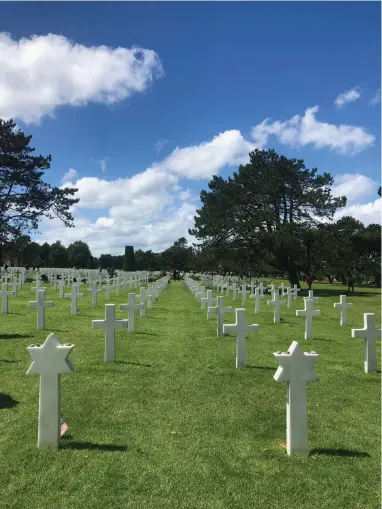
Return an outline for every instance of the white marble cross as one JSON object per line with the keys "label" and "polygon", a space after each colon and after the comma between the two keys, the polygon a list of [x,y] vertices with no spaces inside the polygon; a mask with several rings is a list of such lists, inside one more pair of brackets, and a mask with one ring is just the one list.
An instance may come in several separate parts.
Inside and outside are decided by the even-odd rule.
{"label": "white marble cross", "polygon": [[87,289],[86,291],[92,294],[92,307],[95,308],[97,307],[97,295],[98,293],[102,293],[102,290],[97,288],[97,282],[92,282],[91,285],[91,289]]}
{"label": "white marble cross", "polygon": [[129,327],[128,326],[128,319],[121,319],[119,320],[115,319],[115,304],[105,304],[105,320],[92,320],[92,328],[97,329],[105,329],[105,351],[104,362],[115,362],[115,330]]}
{"label": "white marble cross", "polygon": [[62,299],[64,298],[65,282],[65,280],[63,276],[62,276],[60,280],[58,281],[59,293],[59,298]]}
{"label": "white marble cross", "polygon": [[253,294],[254,296],[254,293],[256,285],[254,280],[252,279],[251,278],[250,287],[250,298]]}
{"label": "white marble cross", "polygon": [[207,296],[201,298],[201,309],[203,310],[207,305],[207,308],[217,304],[217,299],[212,297],[213,293],[212,290],[207,290],[206,295],[207,293]]}
{"label": "white marble cross", "polygon": [[314,310],[314,299],[304,298],[304,310],[296,310],[296,316],[301,316],[305,317],[305,339],[310,339],[312,336],[312,318],[315,316],[320,316],[320,310]]}
{"label": "white marble cross", "polygon": [[242,289],[237,292],[242,295],[242,305],[244,306],[246,302],[246,296],[249,291],[247,291],[246,286],[247,285],[242,285]]}
{"label": "white marble cross", "polygon": [[261,298],[265,297],[264,296],[264,286],[263,282],[260,282],[259,287]]}
{"label": "white marble cross", "polygon": [[37,293],[37,301],[28,301],[28,307],[37,308],[37,330],[45,329],[45,308],[54,306],[54,301],[45,301],[45,290],[40,289]]}
{"label": "white marble cross", "polygon": [[39,414],[38,427],[38,447],[45,446],[53,446],[58,447],[60,443],[61,413],[61,397],[60,374],[74,371],[73,367],[67,358],[73,349],[74,345],[70,344],[61,345],[54,334],[49,334],[42,346],[38,344],[29,346],[27,349],[33,360],[33,361],[26,375],[40,374],[40,380]]}
{"label": "white marble cross", "polygon": [[287,300],[287,308],[291,308],[292,302],[292,289],[289,285],[285,290],[286,290]]}
{"label": "white marble cross", "polygon": [[376,318],[375,314],[371,313],[364,313],[364,328],[360,329],[352,329],[352,338],[364,338],[364,369],[365,373],[373,372],[377,372],[377,356],[376,339],[381,339],[382,334],[382,330],[376,328]]}
{"label": "white marble cross", "polygon": [[232,285],[232,290],[233,292],[232,297],[234,302],[236,302],[237,294],[237,285],[238,284],[234,283]]}
{"label": "white marble cross", "polygon": [[279,366],[273,378],[278,382],[288,382],[287,403],[287,455],[296,454],[309,455],[308,436],[308,424],[307,397],[306,382],[320,380],[314,371],[314,367],[319,355],[315,352],[303,352],[296,341],[293,341],[287,352],[277,352],[273,354],[278,360]]}
{"label": "white marble cross", "polygon": [[313,290],[309,290],[308,293],[308,297],[304,297],[304,300],[310,299],[308,300],[313,300],[313,302],[317,302],[319,299],[319,297],[315,297],[313,293]]}
{"label": "white marble cross", "polygon": [[8,313],[8,296],[15,296],[15,294],[14,290],[10,291],[9,289],[8,291],[8,283],[2,283],[2,289],[0,293],[0,294],[2,298],[2,313]]}
{"label": "white marble cross", "polygon": [[216,297],[217,301],[216,306],[208,307],[207,319],[211,320],[213,316],[213,314],[217,313],[217,336],[223,336],[224,334],[223,330],[224,320],[224,314],[232,311],[232,306],[224,307],[224,300],[223,296]]}
{"label": "white marble cross", "polygon": [[128,303],[126,304],[121,304],[120,306],[120,310],[127,310],[128,312],[128,332],[130,333],[134,333],[135,329],[135,311],[139,309],[139,310],[144,309],[144,304],[136,303],[136,295],[133,293],[129,293],[128,296]]}
{"label": "white marble cross", "polygon": [[237,308],[235,311],[236,316],[236,320],[234,324],[223,324],[223,334],[230,333],[236,334],[237,341],[236,342],[236,368],[241,367],[246,367],[246,334],[251,333],[257,333],[260,327],[256,324],[248,325],[247,326],[245,318],[245,309]]}
{"label": "white marble cross", "polygon": [[274,323],[280,323],[280,305],[286,305],[285,301],[281,300],[280,301],[280,297],[278,289],[275,289],[272,295],[273,296],[272,300],[267,300],[267,305],[273,305],[274,307]]}
{"label": "white marble cross", "polygon": [[207,297],[206,296],[206,288],[205,286],[201,286],[200,290],[195,294],[196,301],[199,303],[201,302],[201,298]]}
{"label": "white marble cross", "polygon": [[293,300],[295,301],[298,295],[298,292],[302,290],[296,286],[298,285],[294,284],[294,286],[292,290]]}
{"label": "white marble cross", "polygon": [[252,294],[250,295],[250,299],[254,299],[255,301],[255,313],[259,313],[260,311],[260,302],[263,297],[264,299],[264,295],[262,296],[260,292],[260,288],[258,286],[255,290],[254,294]]}
{"label": "white marble cross", "polygon": [[78,286],[77,284],[73,284],[71,289],[71,293],[65,293],[64,296],[66,298],[70,298],[71,300],[71,314],[73,315],[77,315],[78,311],[77,305],[77,301],[79,298],[83,298],[83,294],[82,293],[78,293]]}
{"label": "white marble cross", "polygon": [[106,297],[105,297],[109,302],[110,298],[111,282],[109,278],[106,281],[106,287],[105,285],[106,293]]}
{"label": "white marble cross", "polygon": [[277,292],[278,293],[279,293],[278,290],[273,282],[272,282],[270,286],[269,292],[272,296],[273,299],[273,294]]}
{"label": "white marble cross", "polygon": [[149,298],[146,294],[145,289],[142,285],[140,288],[140,293],[138,297],[139,299],[140,304],[143,304],[143,308],[140,309],[140,317],[145,317],[145,304],[149,299]]}
{"label": "white marble cross", "polygon": [[346,324],[347,322],[347,309],[351,307],[352,307],[352,303],[347,303],[346,300],[346,295],[340,295],[340,302],[338,303],[334,303],[334,308],[339,308],[340,310],[340,324],[341,326]]}

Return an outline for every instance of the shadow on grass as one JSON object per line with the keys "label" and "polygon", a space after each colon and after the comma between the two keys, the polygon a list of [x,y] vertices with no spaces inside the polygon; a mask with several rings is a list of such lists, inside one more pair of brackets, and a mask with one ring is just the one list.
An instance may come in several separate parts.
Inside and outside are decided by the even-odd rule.
{"label": "shadow on grass", "polygon": [[311,451],[309,455],[311,456],[314,455],[330,455],[334,456],[353,457],[370,457],[369,453],[363,452],[355,451],[344,449],[331,449],[319,448]]}
{"label": "shadow on grass", "polygon": [[19,404],[19,402],[15,400],[9,395],[4,393],[0,393],[0,409],[6,409],[13,408]]}
{"label": "shadow on grass", "polygon": [[70,331],[66,330],[63,330],[55,328],[47,328],[44,330],[51,332],[64,332],[66,333]]}
{"label": "shadow on grass", "polygon": [[12,333],[10,334],[0,334],[0,339],[16,339],[32,337],[34,336],[31,334],[24,334]]}
{"label": "shadow on grass", "polygon": [[[317,297],[333,297],[342,295],[346,295],[348,297],[369,297],[378,295],[378,289],[374,292],[367,291],[363,291],[347,292],[346,289],[329,289],[331,288],[323,289],[316,289],[315,290],[313,286],[314,296]],[[299,297],[304,297],[308,296],[308,289],[304,289],[299,292]]]}
{"label": "shadow on grass", "polygon": [[21,361],[18,360],[14,360],[0,359],[0,363],[16,363]]}
{"label": "shadow on grass", "polygon": [[135,362],[121,361],[116,361],[116,364],[122,364],[138,366],[145,367],[152,367],[152,365],[148,364],[139,363]]}
{"label": "shadow on grass", "polygon": [[256,366],[248,365],[245,367],[253,369],[258,369],[269,370],[276,371],[277,369],[277,367],[260,366]]}
{"label": "shadow on grass", "polygon": [[142,332],[135,332],[135,334],[140,335],[147,335],[154,336],[158,336],[160,335],[156,333]]}
{"label": "shadow on grass", "polygon": [[60,448],[63,449],[89,450],[95,450],[107,452],[125,452],[128,450],[127,446],[123,446],[108,444],[96,444],[88,442],[66,442],[68,443],[61,444]]}

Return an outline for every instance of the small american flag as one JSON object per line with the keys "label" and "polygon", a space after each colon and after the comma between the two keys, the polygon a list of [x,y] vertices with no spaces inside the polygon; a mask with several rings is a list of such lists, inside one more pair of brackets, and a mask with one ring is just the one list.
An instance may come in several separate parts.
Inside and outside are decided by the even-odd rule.
{"label": "small american flag", "polygon": [[61,417],[61,427],[60,436],[63,436],[66,431],[68,430],[68,426],[62,419]]}

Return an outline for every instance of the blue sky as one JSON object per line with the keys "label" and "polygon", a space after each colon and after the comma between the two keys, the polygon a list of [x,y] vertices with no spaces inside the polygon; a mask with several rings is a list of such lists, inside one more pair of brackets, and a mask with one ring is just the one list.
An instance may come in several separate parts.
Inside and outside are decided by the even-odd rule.
{"label": "blue sky", "polygon": [[380,93],[381,61],[380,4],[376,2],[162,3],[41,2],[41,3],[0,3],[0,117],[13,117],[21,128],[33,136],[32,144],[40,154],[52,154],[52,166],[46,177],[54,186],[69,182],[79,188],[80,204],[74,210],[76,229],[65,229],[56,221],[43,221],[38,241],[87,241],[94,255],[105,253],[122,253],[126,244],[153,250],[164,249],[191,228],[199,194],[214,173],[227,176],[248,160],[248,152],[255,147],[272,148],[286,156],[303,158],[307,166],[330,172],[336,178],[334,192],[349,196],[348,207],[342,213],[350,214],[366,223],[380,222],[381,201],[376,194],[380,173]]}

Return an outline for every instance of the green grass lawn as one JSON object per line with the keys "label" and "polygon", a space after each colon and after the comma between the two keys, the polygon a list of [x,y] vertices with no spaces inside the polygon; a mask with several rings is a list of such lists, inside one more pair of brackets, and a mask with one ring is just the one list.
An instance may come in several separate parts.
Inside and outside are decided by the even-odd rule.
{"label": "green grass lawn", "polygon": [[[375,312],[380,328],[380,291],[365,289],[347,298],[352,304],[346,326],[339,326],[339,311],[333,308],[344,288],[337,285],[313,285],[322,316],[313,319],[313,339],[304,341],[304,320],[295,316],[295,309],[304,309],[301,295],[290,309],[281,309],[285,323],[273,325],[273,308],[262,301],[260,314],[254,314],[254,302],[247,300],[247,321],[260,324],[259,333],[247,336],[247,369],[235,369],[235,336],[216,338],[216,319],[209,321],[183,282],[171,282],[142,320],[137,314],[137,333],[116,330],[117,363],[104,365],[104,331],[91,329],[91,320],[104,318],[104,297],[99,298],[99,308],[92,310],[90,294],[79,301],[80,316],[70,316],[70,300],[58,300],[58,293],[49,286],[46,299],[55,301],[55,307],[46,310],[46,331],[36,331],[36,311],[26,306],[35,296],[28,284],[17,298],[9,301],[10,314],[1,316],[0,347],[0,391],[3,395],[0,407],[0,508],[24,509],[184,509],[266,509],[270,508],[291,509],[378,509],[380,505],[380,373],[365,374],[363,370],[363,340],[351,338],[351,328],[363,328],[363,312]],[[26,349],[31,343],[42,343],[49,332],[55,332],[61,343],[75,343],[70,359],[76,372],[62,376],[62,414],[69,427],[59,451],[37,448],[37,429],[39,376],[25,376],[32,361]],[[295,339],[305,351],[314,350],[320,355],[315,369],[321,381],[308,383],[309,435],[310,457],[288,457],[284,449],[286,426],[286,385],[272,380],[278,364],[272,352],[287,349]],[[110,302],[118,304],[128,301],[122,290],[120,298],[113,295]],[[227,297],[225,304],[241,307],[241,297],[234,303]],[[226,315],[226,324],[235,321],[233,313]],[[6,394],[15,400],[14,405],[7,405]],[[117,318],[127,317],[118,309]],[[378,340],[378,359],[380,363],[380,344]]]}

